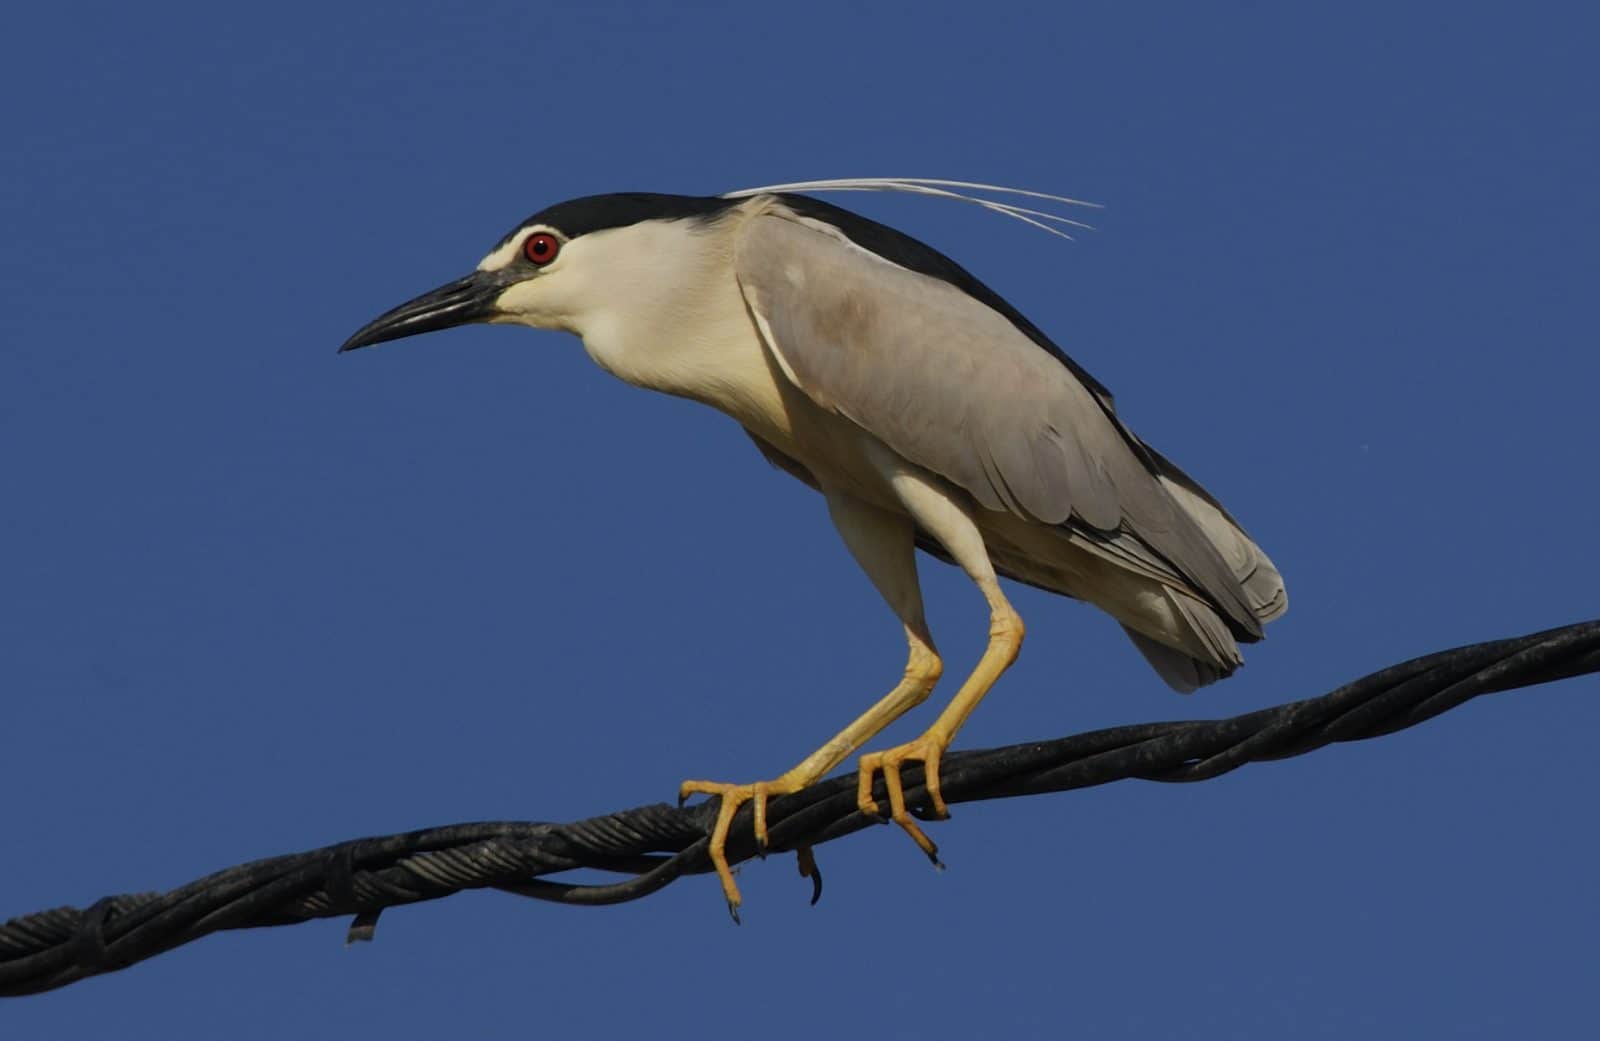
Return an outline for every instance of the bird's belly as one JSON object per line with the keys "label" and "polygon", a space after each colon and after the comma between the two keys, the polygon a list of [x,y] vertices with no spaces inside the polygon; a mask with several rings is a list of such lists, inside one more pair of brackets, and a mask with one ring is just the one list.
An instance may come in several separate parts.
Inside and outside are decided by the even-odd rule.
{"label": "bird's belly", "polygon": [[904,512],[887,477],[875,461],[886,449],[870,434],[845,417],[820,407],[788,383],[782,387],[782,409],[773,422],[763,423],[740,419],[750,432],[805,469],[814,482],[825,488],[844,492],[885,509]]}
{"label": "bird's belly", "polygon": [[1166,584],[1153,577],[1124,568],[1092,550],[1065,526],[1037,524],[1014,515],[979,509],[977,518],[994,566],[1010,577],[1047,590],[1095,605],[1123,624],[1171,646],[1184,646],[1188,631],[1182,619],[1175,614]]}
{"label": "bird's belly", "polygon": [[846,418],[819,406],[789,380],[746,318],[736,322],[673,327],[670,322],[640,330],[599,326],[583,333],[587,353],[608,372],[634,385],[698,401],[729,415],[762,441],[804,467],[819,482],[889,508],[899,508],[887,483],[869,457],[871,435]]}
{"label": "bird's belly", "polygon": [[[1118,566],[1088,548],[1065,526],[1040,523],[1008,512],[987,509],[939,476],[899,456],[899,465],[919,471],[924,478],[945,485],[950,495],[962,504],[976,523],[995,568],[1006,576],[1055,593],[1094,604],[1118,620],[1160,641],[1181,643],[1181,626],[1171,618],[1171,608],[1161,582]],[[784,424],[760,429],[748,424],[750,431],[783,457],[780,465],[798,477],[829,490],[842,490],[890,511],[906,514],[880,464],[893,451],[844,417],[821,409],[808,399],[791,407]],[[786,463],[795,463],[805,472],[797,472]]]}
{"label": "bird's belly", "polygon": [[1062,526],[1039,523],[1005,512],[989,510],[974,504],[972,512],[992,561],[997,569],[1013,578],[1041,588],[1079,599],[1094,600],[1093,589],[1099,576],[1095,558],[1074,543],[1068,530]]}

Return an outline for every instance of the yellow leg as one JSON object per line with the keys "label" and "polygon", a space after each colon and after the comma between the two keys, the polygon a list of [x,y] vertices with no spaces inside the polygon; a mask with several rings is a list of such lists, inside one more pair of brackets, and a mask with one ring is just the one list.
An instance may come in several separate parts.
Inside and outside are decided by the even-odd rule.
{"label": "yellow leg", "polygon": [[949,815],[940,789],[939,762],[962,724],[1017,656],[1024,634],[1023,622],[1001,592],[971,501],[945,482],[884,450],[873,457],[898,498],[919,527],[937,539],[979,588],[989,605],[991,622],[988,644],[975,669],[931,727],[919,737],[898,747],[862,756],[858,778],[858,805],[862,812],[876,815],[879,809],[871,794],[874,772],[882,770],[893,818],[937,866],[937,848],[907,812],[900,772],[903,763],[914,760],[924,763],[925,784],[937,816]]}
{"label": "yellow leg", "polygon": [[882,770],[889,799],[891,819],[903,828],[935,865],[939,865],[937,848],[908,813],[899,770],[906,761],[922,761],[926,786],[936,815],[947,818],[949,811],[942,797],[939,774],[941,757],[973,710],[1017,657],[1025,630],[1021,619],[994,586],[991,598],[992,615],[989,642],[976,667],[941,714],[921,736],[897,747],[861,756],[858,778],[858,806],[863,813],[879,815],[879,808],[871,793],[874,773]]}
{"label": "yellow leg", "polygon": [[753,802],[755,838],[763,850],[767,843],[766,809],[769,798],[798,791],[822,777],[902,714],[928,697],[942,672],[942,661],[923,636],[907,627],[910,650],[904,676],[894,689],[824,745],[775,780],[740,785],[698,780],[685,781],[680,787],[679,804],[695,793],[721,797],[721,803],[710,841],[709,854],[715,867],[731,912],[736,920],[741,898],[724,850],[733,819],[744,802]]}

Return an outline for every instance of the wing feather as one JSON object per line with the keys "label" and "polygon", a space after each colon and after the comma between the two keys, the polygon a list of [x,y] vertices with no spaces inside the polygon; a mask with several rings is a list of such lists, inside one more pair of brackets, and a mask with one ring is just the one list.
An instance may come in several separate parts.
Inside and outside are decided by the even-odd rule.
{"label": "wing feather", "polygon": [[1148,453],[1073,370],[1022,334],[1010,319],[950,283],[911,271],[861,247],[828,225],[796,214],[775,202],[741,228],[735,262],[741,289],[784,374],[818,404],[844,415],[907,458],[964,488],[982,506],[1048,524],[1087,528],[1106,544],[1108,555],[1187,587],[1218,607],[1241,639],[1259,638],[1260,626],[1229,563],[1151,468]]}

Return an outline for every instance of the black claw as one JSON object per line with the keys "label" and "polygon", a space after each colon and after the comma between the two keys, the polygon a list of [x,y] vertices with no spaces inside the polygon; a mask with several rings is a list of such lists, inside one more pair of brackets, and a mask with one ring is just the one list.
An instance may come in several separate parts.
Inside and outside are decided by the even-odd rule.
{"label": "black claw", "polygon": [[738,905],[731,901],[728,901],[728,909],[733,922],[736,926],[742,924]]}
{"label": "black claw", "polygon": [[937,851],[933,851],[926,854],[935,870],[941,872],[946,871],[946,865],[938,858]]}
{"label": "black claw", "polygon": [[813,891],[810,901],[810,906],[816,906],[822,894],[823,881],[819,866],[817,864],[811,847],[807,846],[797,851],[798,865],[801,876],[812,879]]}

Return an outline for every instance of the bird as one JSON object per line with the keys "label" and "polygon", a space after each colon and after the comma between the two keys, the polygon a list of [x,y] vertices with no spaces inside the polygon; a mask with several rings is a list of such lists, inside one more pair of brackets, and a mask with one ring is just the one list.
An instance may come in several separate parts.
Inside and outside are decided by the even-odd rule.
{"label": "bird", "polygon": [[945,707],[918,738],[858,758],[857,808],[881,820],[873,782],[881,774],[892,819],[937,866],[938,849],[908,812],[901,769],[920,761],[933,817],[949,816],[940,783],[940,761],[967,718],[1018,656],[1026,629],[998,580],[1005,578],[1094,605],[1114,618],[1167,686],[1184,694],[1230,675],[1243,663],[1239,644],[1255,642],[1288,605],[1279,570],[1217,499],[1122,421],[1111,393],[1015,307],[945,254],[909,235],[817,197],[832,192],[890,191],[964,201],[1065,237],[1082,222],[1054,211],[1080,200],[1004,186],[937,178],[837,178],[762,186],[707,196],[635,192],[590,195],[547,206],[503,236],[471,273],[381,314],[344,341],[341,352],[470,323],[510,324],[576,334],[594,363],[627,383],[712,406],[740,424],[769,463],[818,491],[845,546],[900,621],[908,649],[904,672],[889,691],[814,752],[772,780],[744,783],[685,780],[678,795],[721,798],[707,851],[735,920],[742,900],[725,852],[738,809],[750,802],[756,847],[766,849],[768,799],[801,790],[833,770],[933,691],[945,667],[925,618],[915,551],[960,567],[986,600],[990,624],[985,650]]}

